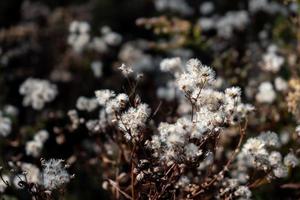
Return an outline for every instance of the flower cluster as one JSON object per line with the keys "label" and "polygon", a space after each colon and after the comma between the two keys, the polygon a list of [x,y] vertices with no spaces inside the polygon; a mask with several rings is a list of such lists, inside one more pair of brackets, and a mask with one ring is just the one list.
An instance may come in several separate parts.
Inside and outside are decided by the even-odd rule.
{"label": "flower cluster", "polygon": [[241,166],[252,167],[260,169],[264,171],[271,171],[269,175],[275,177],[280,178],[288,176],[288,167],[296,167],[299,163],[299,161],[292,152],[288,153],[282,161],[282,156],[280,152],[276,151],[271,151],[272,148],[278,148],[281,144],[278,137],[276,133],[268,131],[270,132],[265,132],[261,133],[258,137],[253,138],[249,138],[244,145],[241,152],[238,157],[239,166],[242,168]]}
{"label": "flower cluster", "polygon": [[98,101],[94,98],[89,99],[89,98],[81,96],[81,97],[78,98],[76,104],[76,108],[79,110],[90,112],[94,110],[98,107]]}
{"label": "flower cluster", "polygon": [[154,156],[163,161],[171,163],[175,161],[181,163],[188,160],[190,161],[194,161],[202,155],[202,150],[195,144],[190,141],[194,138],[200,139],[205,133],[197,125],[193,123],[188,119],[184,118],[179,118],[175,124],[161,123],[158,128],[159,134],[152,136],[152,140],[148,145],[154,152]]}
{"label": "flower cluster", "polygon": [[74,21],[70,24],[69,28],[70,36],[69,34],[68,41],[69,45],[71,45],[75,51],[79,52],[83,50],[84,46],[85,48],[89,42],[90,38],[90,33],[89,35],[90,30],[90,26],[87,22],[81,21]]}
{"label": "flower cluster", "polygon": [[70,181],[71,177],[68,173],[63,163],[64,161],[60,159],[51,159],[47,161],[43,160],[42,162],[43,168],[42,174],[43,182],[42,182],[44,187],[49,190],[53,190],[58,188],[64,185]]}
{"label": "flower cluster", "polygon": [[49,133],[45,130],[39,130],[34,136],[33,140],[27,142],[26,144],[25,151],[26,149],[26,154],[30,156],[36,157],[40,156],[41,153],[43,148],[44,143],[45,143],[49,136]]}
{"label": "flower cluster", "polygon": [[109,47],[113,47],[118,45],[121,43],[122,39],[121,35],[117,33],[112,31],[109,27],[105,26],[101,28],[102,37],[97,36],[93,37],[91,35],[91,29],[90,24],[84,21],[75,21],[77,20],[70,22],[69,29],[69,35],[67,39],[68,43],[73,49],[75,52],[80,53],[84,51],[86,49],[92,49],[97,51],[101,53],[107,52],[109,48]]}
{"label": "flower cluster", "polygon": [[196,88],[202,88],[207,85],[212,84],[215,79],[215,72],[209,67],[204,65],[197,59],[191,59],[187,62],[186,67],[186,71],[179,76],[177,80],[177,83],[180,89],[186,92],[192,92]]}
{"label": "flower cluster", "polygon": [[[186,96],[192,104],[191,106],[195,107],[192,116],[192,121],[186,117],[180,118],[177,120],[175,124],[161,123],[158,128],[159,134],[152,137],[149,147],[153,149],[156,157],[168,162],[174,160],[180,162],[186,161],[187,160],[194,161],[202,155],[201,145],[197,145],[191,141],[196,139],[197,143],[200,143],[211,137],[220,133],[223,126],[227,124],[232,125],[242,122],[253,109],[251,105],[241,103],[241,93],[240,88],[237,87],[227,88],[224,93],[220,92],[208,87],[215,81],[214,72],[210,67],[204,65],[197,59],[190,59],[187,63],[187,70],[178,75],[177,81],[178,87],[186,93]],[[162,69],[177,73],[177,69],[181,67],[179,58],[165,60],[160,64]]]}
{"label": "flower cluster", "polygon": [[31,107],[37,110],[41,110],[44,107],[45,103],[50,102],[54,100],[58,93],[56,85],[50,83],[50,82],[46,80],[31,78],[29,78],[20,86],[19,91],[21,95],[24,95],[23,104],[25,106],[33,106]]}
{"label": "flower cluster", "polygon": [[[24,1],[17,20],[8,19],[0,30],[0,86],[2,94],[0,100],[0,196],[6,199],[22,198],[44,200],[74,197],[90,199],[99,198],[143,200],[148,199],[246,199],[297,199],[300,179],[297,171],[300,166],[299,156],[300,126],[300,76],[298,55],[299,48],[300,1],[256,0],[238,1],[133,0],[134,6],[123,2],[114,5],[114,1],[102,0],[73,4],[69,1],[62,6],[60,1],[51,2],[51,8],[47,3]],[[66,187],[72,180],[71,171],[78,175],[70,187]],[[12,2],[5,0],[4,8]],[[80,187],[83,182],[88,187]]]}
{"label": "flower cluster", "polygon": [[151,113],[151,109],[149,108],[147,104],[140,104],[136,107],[132,107],[130,108],[120,116],[119,121],[119,125],[120,129],[124,131],[125,136],[127,140],[134,140],[138,141],[141,136],[140,132],[143,127],[144,129],[147,120],[149,117]]}
{"label": "flower cluster", "polygon": [[284,58],[281,56],[277,54],[277,50],[278,51],[276,46],[270,46],[269,48],[268,46],[267,52],[263,55],[262,60],[262,61],[261,65],[264,70],[276,73],[277,72],[279,71],[284,62]]}

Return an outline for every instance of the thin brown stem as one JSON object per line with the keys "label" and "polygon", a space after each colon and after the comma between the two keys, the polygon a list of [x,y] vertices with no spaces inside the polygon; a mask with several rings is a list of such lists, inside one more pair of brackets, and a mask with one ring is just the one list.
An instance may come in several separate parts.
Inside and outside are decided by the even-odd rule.
{"label": "thin brown stem", "polygon": [[131,191],[132,199],[135,200],[135,183],[134,168],[134,164],[133,160],[135,155],[136,145],[137,144],[134,144],[131,154]]}

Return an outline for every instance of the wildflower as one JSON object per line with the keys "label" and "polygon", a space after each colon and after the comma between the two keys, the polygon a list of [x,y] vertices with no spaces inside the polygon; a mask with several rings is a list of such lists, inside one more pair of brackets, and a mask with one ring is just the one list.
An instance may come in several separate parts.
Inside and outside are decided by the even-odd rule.
{"label": "wildflower", "polygon": [[105,89],[107,90],[99,90],[95,91],[95,94],[97,98],[97,100],[99,104],[99,105],[104,106],[111,98],[115,97],[115,93],[113,91],[109,90]]}
{"label": "wildflower", "polygon": [[119,94],[118,94],[116,98],[119,103],[122,104],[123,104],[129,101],[129,99],[128,95],[127,95],[123,93]]}
{"label": "wildflower", "polygon": [[103,73],[103,63],[100,61],[96,61],[92,62],[90,66],[92,70],[95,77],[98,78],[102,77]]}
{"label": "wildflower", "polygon": [[251,138],[247,140],[242,149],[242,151],[238,157],[239,161],[243,161],[240,159],[244,158],[246,162],[250,166],[265,170],[269,169],[273,169],[274,176],[279,177],[283,177],[285,173],[285,169],[283,168],[281,160],[282,160],[282,157],[280,153],[276,151],[269,153],[267,150],[268,147],[278,147],[280,146],[279,139],[276,133],[269,131],[267,132],[262,132],[259,136],[255,138]]}
{"label": "wildflower", "polygon": [[203,31],[207,31],[211,30],[215,28],[215,20],[209,17],[201,17],[199,20],[199,25]]}
{"label": "wildflower", "polygon": [[267,154],[267,152],[265,148],[265,144],[262,140],[255,138],[251,138],[249,139],[248,139],[244,146],[242,150],[244,153],[249,154],[247,153],[254,155],[258,157],[261,156],[266,156]]}
{"label": "wildflower", "polygon": [[90,26],[87,22],[81,21],[73,21],[70,23],[69,30],[72,34],[73,33],[77,31],[82,32],[80,33],[85,33],[90,31]]}
{"label": "wildflower", "polygon": [[175,57],[173,58],[167,58],[162,60],[160,64],[160,67],[161,71],[167,72],[171,72],[175,74],[175,77],[177,73],[181,72],[182,68],[182,62],[180,58],[179,57]]}
{"label": "wildflower", "polygon": [[187,71],[183,73],[178,77],[177,82],[178,85],[180,90],[187,91],[191,91],[195,89],[196,88],[202,88],[206,85],[212,84],[215,79],[215,72],[209,67],[204,65],[197,59],[191,59],[187,62],[186,67],[187,65]]}
{"label": "wildflower", "polygon": [[122,93],[120,94],[119,94],[114,98],[108,101],[106,105],[105,110],[108,114],[114,114],[115,112],[119,112],[121,109],[125,107],[129,100],[129,98],[126,94]]}
{"label": "wildflower", "polygon": [[42,160],[43,172],[42,170],[43,185],[46,189],[51,190],[57,189],[66,184],[70,181],[71,177],[66,170],[65,166],[63,164],[64,161],[59,159],[51,159],[47,161]]}
{"label": "wildflower", "polygon": [[238,186],[235,192],[234,193],[235,196],[241,198],[239,199],[250,200],[252,195],[252,194],[250,190],[247,186]]}
{"label": "wildflower", "polygon": [[276,90],[281,91],[286,91],[288,88],[288,84],[285,80],[280,77],[276,77],[274,84],[275,82],[275,86]]}
{"label": "wildflower", "polygon": [[282,160],[282,156],[280,152],[274,151],[272,153],[271,151],[269,158],[268,157],[270,164],[270,165],[275,166],[276,166],[280,165]]}
{"label": "wildflower", "polygon": [[29,78],[25,81],[24,81],[19,90],[20,94],[24,95],[23,104],[25,106],[31,106],[35,109],[37,110],[41,110],[44,106],[45,103],[50,102],[56,97],[58,93],[56,85],[50,83],[49,81],[45,80],[37,79],[33,78]]}
{"label": "wildflower", "polygon": [[144,127],[146,122],[146,121],[150,115],[151,110],[150,109],[147,104],[141,104],[136,107],[136,108],[131,107],[129,110],[122,114],[120,118],[119,125],[120,126],[122,130],[128,130],[130,133],[132,137],[138,138],[140,129]]}
{"label": "wildflower", "polygon": [[37,132],[34,136],[34,141],[44,143],[49,137],[49,135],[48,131],[44,130],[41,130]]}
{"label": "wildflower", "polygon": [[200,7],[200,13],[204,15],[210,14],[214,9],[214,4],[212,2],[206,1],[208,2],[203,2]]}
{"label": "wildflower", "polygon": [[262,68],[267,71],[274,72],[278,72],[283,64],[284,62],[284,58],[276,54],[276,48],[275,51],[273,47],[269,47],[267,53],[263,55],[263,60],[261,64]]}
{"label": "wildflower", "polygon": [[40,142],[38,142],[34,140],[27,142],[25,146],[26,154],[27,155],[33,156],[34,157],[38,157],[40,154],[42,150],[43,146],[44,145]]}
{"label": "wildflower", "polygon": [[18,108],[12,105],[5,105],[3,109],[3,113],[4,113],[9,116],[16,117],[18,114],[19,113]]}
{"label": "wildflower", "polygon": [[259,90],[257,94],[256,95],[256,100],[261,103],[270,103],[274,102],[275,98],[276,98],[276,94],[271,83],[269,82],[264,82],[262,83],[261,83],[258,89]]}
{"label": "wildflower", "polygon": [[244,10],[240,10],[242,11],[230,11],[228,12],[223,16],[218,19],[216,23],[216,27],[218,35],[224,38],[230,38],[232,35],[234,30],[243,30],[249,22],[249,17],[248,13]]}
{"label": "wildflower", "polygon": [[109,50],[108,46],[102,37],[95,37],[93,38],[92,38],[90,43],[89,46],[90,48],[95,50],[96,51],[100,53],[104,53],[108,51]]}
{"label": "wildflower", "polygon": [[126,77],[132,73],[133,71],[131,67],[127,65],[123,64],[118,68],[122,73],[122,74]]}
{"label": "wildflower", "polygon": [[233,98],[240,97],[241,95],[241,89],[238,87],[230,87],[232,88],[227,88],[225,91],[225,95],[226,95],[231,98]]}
{"label": "wildflower", "polygon": [[115,46],[119,45],[122,41],[122,36],[119,34],[115,32],[111,31],[112,30],[108,27],[103,27],[101,31],[102,31],[103,35],[103,39],[108,45]]}
{"label": "wildflower", "polygon": [[274,147],[278,147],[280,145],[278,135],[276,133],[269,131],[265,132],[262,132],[258,137],[258,139],[264,142],[266,146]]}
{"label": "wildflower", "polygon": [[198,146],[194,145],[196,144],[190,143],[186,146],[185,147],[185,154],[187,158],[191,160],[201,155],[202,154],[202,150],[199,150]]}
{"label": "wildflower", "polygon": [[188,120],[183,119],[185,118],[179,118],[175,124],[161,123],[158,128],[159,134],[152,137],[150,148],[154,149],[159,155],[162,160],[168,162],[172,161],[181,162],[185,160],[191,160],[191,161],[202,154],[202,150],[198,148],[195,144],[189,142],[189,139],[193,136],[189,135],[194,131],[198,130],[193,130],[195,127],[193,123]]}
{"label": "wildflower", "polygon": [[155,5],[155,8],[159,11],[169,10],[177,12],[184,15],[188,15],[192,13],[192,10],[186,2],[182,0],[156,0],[154,1]]}
{"label": "wildflower", "polygon": [[78,112],[75,110],[69,110],[68,113],[67,113],[72,123],[72,127],[73,129],[77,129],[79,125],[82,121],[80,117],[79,119]]}
{"label": "wildflower", "polygon": [[85,97],[82,96],[77,99],[76,106],[78,110],[84,110],[88,112],[90,112],[94,110],[98,107],[98,103],[97,99],[93,98],[90,99],[86,97]]}
{"label": "wildflower", "polygon": [[29,183],[41,184],[40,183],[41,179],[40,172],[39,167],[38,169],[35,165],[28,163],[21,163],[21,168],[24,173],[25,173],[26,179]]}
{"label": "wildflower", "polygon": [[299,164],[299,160],[294,154],[290,152],[290,153],[287,154],[284,158],[284,164],[285,166],[294,168],[295,167]]}
{"label": "wildflower", "polygon": [[3,116],[2,112],[0,110],[0,134],[3,138],[4,137],[8,136],[11,132],[12,126],[11,128],[12,124],[11,119],[7,117]]}
{"label": "wildflower", "polygon": [[77,52],[81,52],[88,45],[90,38],[89,32],[90,30],[90,26],[87,22],[81,21],[74,21],[70,24],[69,29],[68,44]]}
{"label": "wildflower", "polygon": [[153,70],[154,62],[153,63],[154,58],[149,54],[144,53],[144,47],[148,45],[143,41],[139,41],[135,42],[129,42],[124,44],[121,49],[119,55],[119,59],[123,62],[128,64],[125,65],[129,65],[135,73],[140,73],[140,72]]}
{"label": "wildflower", "polygon": [[286,131],[284,131],[280,133],[280,140],[281,144],[285,145],[285,144],[289,143],[289,142],[291,138],[290,133]]}
{"label": "wildflower", "polygon": [[261,11],[272,14],[277,13],[285,14],[286,12],[285,7],[283,7],[279,4],[277,2],[265,0],[250,0],[249,3],[248,8],[249,6],[249,11],[255,13]]}
{"label": "wildflower", "polygon": [[273,169],[273,173],[275,177],[280,178],[284,178],[288,176],[288,170],[286,166],[280,165],[278,166]]}
{"label": "wildflower", "polygon": [[91,132],[95,132],[99,130],[100,128],[99,124],[99,120],[88,120],[85,125],[86,125],[87,129]]}
{"label": "wildflower", "polygon": [[31,156],[36,157],[40,156],[41,153],[45,142],[48,138],[49,137],[49,133],[45,130],[40,130],[40,131],[36,133],[33,140],[27,142],[25,146],[26,155],[30,155]]}

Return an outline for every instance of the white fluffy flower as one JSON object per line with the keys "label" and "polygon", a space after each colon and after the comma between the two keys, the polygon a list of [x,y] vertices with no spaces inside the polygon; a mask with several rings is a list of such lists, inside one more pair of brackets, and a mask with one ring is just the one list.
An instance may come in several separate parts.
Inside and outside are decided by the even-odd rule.
{"label": "white fluffy flower", "polygon": [[208,31],[214,28],[215,28],[215,20],[212,18],[207,17],[203,17],[199,19],[199,24],[202,30],[204,31]]}
{"label": "white fluffy flower", "polygon": [[19,112],[18,108],[12,105],[8,105],[10,104],[6,105],[5,105],[3,109],[3,113],[7,114],[9,116],[14,116],[14,117],[18,115]]}
{"label": "white fluffy flower", "polygon": [[271,151],[269,158],[268,158],[270,163],[272,166],[276,166],[280,165],[282,160],[282,156],[280,152],[274,151],[272,153]]}
{"label": "white fluffy flower", "polygon": [[241,89],[238,87],[230,87],[232,88],[227,88],[225,91],[225,95],[231,98],[237,98],[238,96],[238,99],[241,95]]}
{"label": "white fluffy flower", "polygon": [[89,33],[90,29],[90,25],[86,22],[82,21],[74,21],[70,23],[69,29],[68,44],[77,52],[81,52],[88,44],[90,40],[90,36]]}
{"label": "white fluffy flower", "polygon": [[99,104],[99,105],[104,106],[111,98],[115,97],[115,93],[113,91],[106,89],[102,90],[99,90],[95,91],[95,94],[97,98],[97,100]]}
{"label": "white fluffy flower", "polygon": [[288,89],[288,85],[287,81],[286,81],[280,77],[276,77],[274,82],[275,84],[275,86],[276,90],[281,91],[286,91]]}
{"label": "white fluffy flower", "polygon": [[44,144],[48,138],[49,137],[49,133],[45,130],[41,130],[37,132],[34,137],[33,140],[27,142],[25,146],[26,155],[32,156],[35,157],[41,156],[39,155],[41,154]]}
{"label": "white fluffy flower", "polygon": [[29,183],[41,184],[40,183],[41,179],[41,176],[39,168],[32,164],[28,163],[22,163],[21,166],[22,171],[25,172],[26,178]]}
{"label": "white fluffy flower", "polygon": [[56,97],[58,93],[56,85],[50,83],[49,81],[45,80],[32,78],[28,78],[20,87],[19,90],[20,94],[24,95],[23,104],[25,106],[32,106],[34,109],[39,110],[43,108],[45,104],[45,103],[53,101],[55,97]]}
{"label": "white fluffy flower", "polygon": [[251,199],[252,194],[250,190],[247,186],[241,186],[243,185],[239,186],[238,186],[234,193],[234,195],[240,198],[241,199],[248,200],[246,199]]}
{"label": "white fluffy flower", "polygon": [[106,107],[105,108],[106,113],[111,114],[116,113],[114,112],[119,112],[121,109],[125,107],[129,100],[129,98],[126,94],[122,93],[120,94],[119,94],[114,98],[110,100],[106,103]]}
{"label": "white fluffy flower", "polygon": [[205,15],[209,14],[214,10],[214,6],[213,2],[207,1],[205,2],[203,2],[200,7],[200,13]]}
{"label": "white fluffy flower", "polygon": [[179,76],[177,80],[177,83],[180,89],[184,91],[192,91],[198,88],[203,88],[204,86],[212,84],[215,79],[215,72],[209,67],[204,65],[197,59],[191,59],[187,62],[186,67],[187,65],[186,71]]}
{"label": "white fluffy flower", "polygon": [[63,164],[64,161],[62,160],[54,159],[50,159],[50,160],[42,162],[43,168],[42,176],[43,180],[43,185],[46,189],[51,190],[59,188],[63,185],[69,182],[71,177],[70,176],[66,170]]}
{"label": "white fluffy flower", "polygon": [[275,49],[272,47],[268,49],[267,53],[264,54],[262,58],[262,63],[261,65],[262,69],[267,71],[274,72],[274,73],[279,71],[284,62],[284,58],[281,56],[276,54],[276,51],[272,50]]}
{"label": "white fluffy flower", "polygon": [[76,107],[78,110],[82,110],[85,111],[90,112],[94,110],[98,107],[98,103],[97,99],[93,98],[89,98],[81,96],[77,99],[76,106]]}
{"label": "white fluffy flower", "polygon": [[230,11],[225,14],[225,15],[218,19],[217,23],[216,21],[216,26],[218,35],[224,38],[230,38],[232,35],[234,30],[243,30],[249,22],[249,17],[248,13],[244,10],[239,10],[241,11]]}
{"label": "white fluffy flower", "polygon": [[92,70],[95,77],[98,78],[102,77],[103,73],[103,63],[100,61],[95,61],[93,62],[92,62],[90,67],[91,67]]}
{"label": "white fluffy flower", "polygon": [[167,72],[171,72],[175,74],[175,77],[177,73],[181,72],[182,68],[182,62],[180,58],[179,57],[175,57],[173,58],[167,58],[163,59],[160,63],[160,67],[161,71]]}
{"label": "white fluffy flower", "polygon": [[263,132],[259,135],[258,139],[264,142],[266,146],[273,147],[279,147],[280,143],[279,144],[279,139],[277,134],[273,132],[269,131],[265,132]]}
{"label": "white fluffy flower", "polygon": [[45,130],[41,130],[37,132],[34,136],[34,141],[40,142],[42,143],[47,142],[45,141],[49,138],[49,134],[48,131]]}
{"label": "white fluffy flower", "polygon": [[136,108],[130,107],[126,112],[122,114],[119,123],[120,128],[123,130],[129,131],[131,135],[131,137],[136,137],[134,138],[138,139],[140,129],[144,127],[147,120],[150,115],[151,110],[150,109],[147,104],[139,104]]}
{"label": "white fluffy flower", "polygon": [[247,186],[238,186],[235,192],[234,191],[234,195],[240,198],[241,199],[246,200],[250,200],[250,199],[252,195],[251,191],[250,190]]}
{"label": "white fluffy flower", "polygon": [[34,157],[38,157],[41,153],[43,146],[44,145],[40,142],[38,142],[34,140],[27,142],[25,146],[26,154],[27,155],[33,156]]}
{"label": "white fluffy flower", "polygon": [[127,76],[131,74],[132,73],[133,73],[132,67],[128,65],[122,64],[118,69],[121,71],[124,76]]}
{"label": "white fluffy flower", "polygon": [[262,140],[255,138],[251,138],[247,140],[247,141],[244,145],[242,151],[246,154],[250,154],[254,155],[258,157],[260,156],[264,156],[268,155],[268,154],[265,148],[265,144]]}
{"label": "white fluffy flower", "polygon": [[201,149],[200,151],[198,147],[199,146],[194,145],[196,144],[190,143],[187,145],[186,145],[184,149],[185,149],[185,155],[188,157],[186,158],[193,159],[201,155],[202,153]]}
{"label": "white fluffy flower", "polygon": [[119,34],[115,32],[111,32],[113,31],[110,32],[105,34],[103,37],[104,40],[108,45],[115,46],[119,45],[122,41],[122,36]]}
{"label": "white fluffy flower", "polygon": [[8,136],[11,132],[12,124],[11,119],[7,117],[4,117],[1,111],[0,112],[0,135],[4,137]]}
{"label": "white fluffy flower", "polygon": [[287,167],[283,166],[284,165],[280,165],[278,166],[273,169],[273,173],[275,177],[279,178],[283,178],[288,176],[288,171]]}
{"label": "white fluffy flower", "polygon": [[256,95],[256,100],[261,103],[273,103],[276,98],[276,94],[273,88],[273,85],[269,82],[264,82],[260,84],[258,90],[259,90],[257,94]]}
{"label": "white fluffy flower", "polygon": [[284,158],[284,165],[289,167],[293,167],[293,168],[297,166],[299,163],[299,159],[292,153],[288,153]]}
{"label": "white fluffy flower", "polygon": [[156,0],[154,1],[155,5],[155,8],[159,11],[169,10],[177,12],[181,14],[187,15],[192,14],[193,11],[187,3],[183,0]]}

